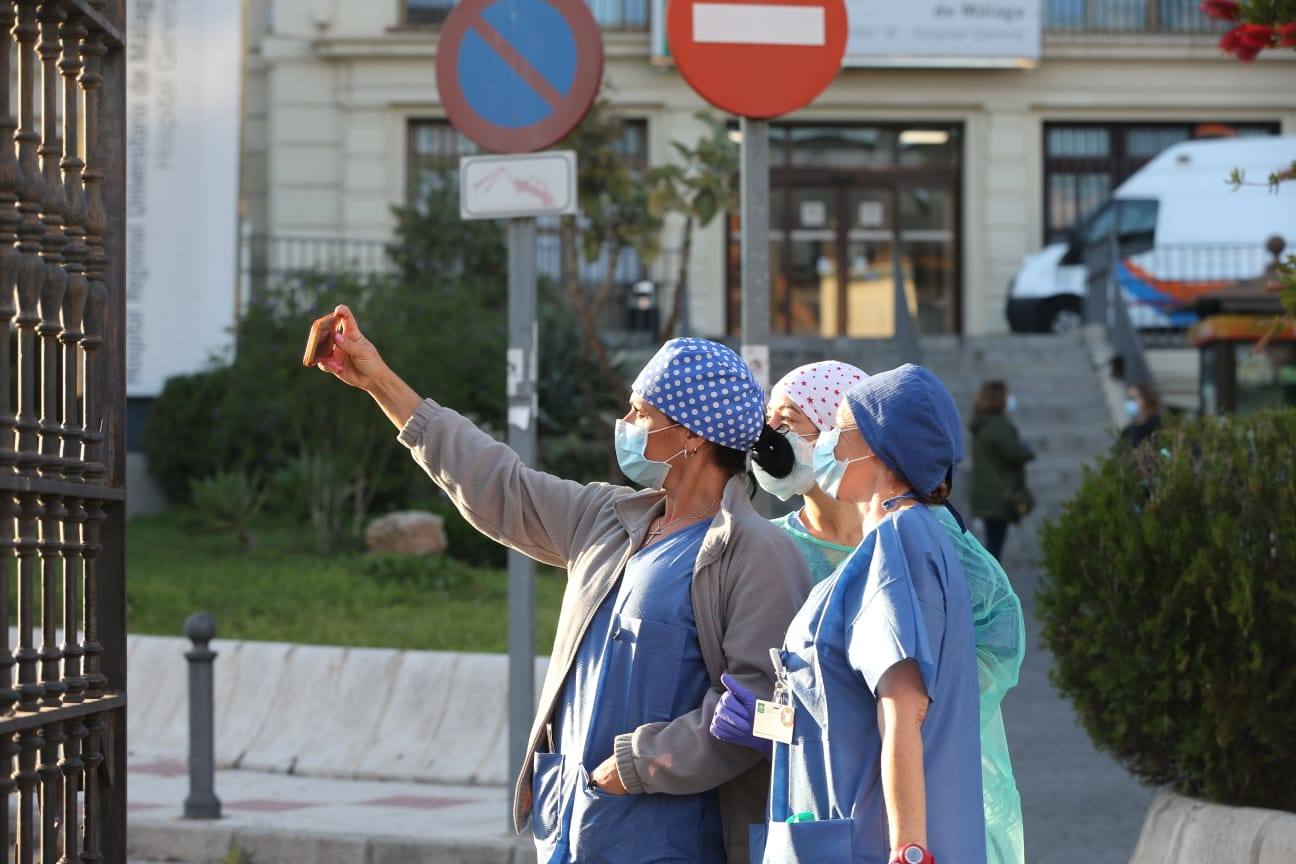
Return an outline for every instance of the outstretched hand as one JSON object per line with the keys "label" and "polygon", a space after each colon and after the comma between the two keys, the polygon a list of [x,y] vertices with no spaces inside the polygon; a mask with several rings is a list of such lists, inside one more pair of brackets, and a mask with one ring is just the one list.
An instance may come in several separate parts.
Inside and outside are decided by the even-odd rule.
{"label": "outstretched hand", "polygon": [[339,317],[341,331],[335,333],[332,351],[317,364],[321,370],[330,373],[351,386],[371,391],[387,368],[375,346],[363,335],[351,310],[346,305],[338,305],[334,311]]}

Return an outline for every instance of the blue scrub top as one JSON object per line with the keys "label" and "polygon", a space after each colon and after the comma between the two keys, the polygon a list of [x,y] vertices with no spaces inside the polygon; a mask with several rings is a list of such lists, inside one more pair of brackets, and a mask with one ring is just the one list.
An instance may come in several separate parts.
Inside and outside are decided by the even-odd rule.
{"label": "blue scrub top", "polygon": [[[837,861],[858,864],[888,864],[890,849],[887,815],[881,779],[881,743],[874,692],[882,675],[900,660],[917,660],[931,703],[923,728],[928,845],[940,864],[986,864],[982,793],[977,663],[969,589],[945,530],[925,507],[913,506],[888,514],[830,579],[817,585],[789,628],[782,654],[796,715],[792,745],[775,744],[769,825],[752,838],[767,862]],[[785,823],[790,815],[812,812],[816,821]]]}
{"label": "blue scrub top", "polygon": [[651,862],[712,862],[724,860],[722,824],[715,791],[683,796],[657,794],[614,796],[589,788],[589,772],[612,755],[614,738],[647,723],[669,721],[698,708],[710,686],[697,635],[692,602],[693,567],[710,523],[687,527],[632,556],[617,586],[601,604],[583,638],[566,681],[554,723],[555,753],[537,753],[533,782],[533,829],[540,864],[575,861],[644,864]]}

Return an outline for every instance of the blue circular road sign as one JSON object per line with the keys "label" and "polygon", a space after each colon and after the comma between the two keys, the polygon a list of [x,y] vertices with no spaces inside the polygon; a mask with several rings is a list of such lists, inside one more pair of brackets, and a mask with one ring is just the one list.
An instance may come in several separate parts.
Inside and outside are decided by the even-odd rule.
{"label": "blue circular road sign", "polygon": [[436,66],[439,95],[452,125],[486,150],[503,153],[529,152],[546,148],[566,135],[583,119],[597,95],[604,61],[601,32],[584,0],[462,0],[452,11],[443,25],[437,51]]}

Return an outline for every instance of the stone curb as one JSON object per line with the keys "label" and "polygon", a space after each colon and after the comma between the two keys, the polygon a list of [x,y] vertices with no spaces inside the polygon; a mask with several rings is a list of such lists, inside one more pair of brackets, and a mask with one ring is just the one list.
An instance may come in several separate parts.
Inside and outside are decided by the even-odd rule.
{"label": "stone curb", "polygon": [[216,821],[158,820],[132,819],[128,826],[128,855],[132,859],[189,864],[220,864],[233,847],[242,850],[252,864],[535,864],[534,847],[529,838],[484,840],[478,839],[430,838],[423,840],[396,837],[341,835],[278,831],[267,827],[236,827]]}
{"label": "stone curb", "polygon": [[[317,646],[216,639],[211,644],[215,651],[216,753],[218,767],[301,775],[461,785],[506,785],[512,781],[512,767],[507,764],[507,695],[508,659],[506,655]],[[150,686],[133,691],[128,707],[129,750],[136,760],[183,759],[187,751],[187,639],[132,635],[128,641],[128,660],[134,681],[147,680]],[[547,658],[536,658],[537,691],[548,664]]]}
{"label": "stone curb", "polygon": [[1162,791],[1152,803],[1130,864],[1274,864],[1291,864],[1296,861],[1296,813],[1264,809],[1218,805]]}

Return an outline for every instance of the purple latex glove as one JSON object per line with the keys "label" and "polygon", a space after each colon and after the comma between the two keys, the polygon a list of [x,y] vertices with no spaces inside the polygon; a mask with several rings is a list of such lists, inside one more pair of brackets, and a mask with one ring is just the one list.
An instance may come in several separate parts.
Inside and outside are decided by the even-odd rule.
{"label": "purple latex glove", "polygon": [[715,709],[710,727],[711,734],[719,740],[743,746],[756,751],[769,758],[772,751],[772,741],[756,737],[752,733],[757,696],[735,680],[727,673],[723,673],[722,682],[726,688]]}

